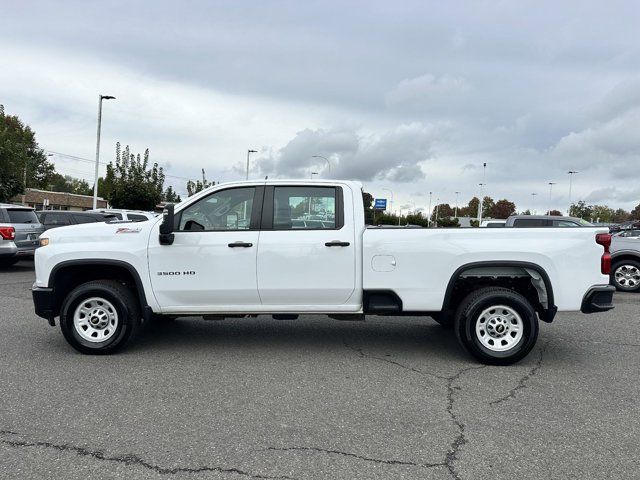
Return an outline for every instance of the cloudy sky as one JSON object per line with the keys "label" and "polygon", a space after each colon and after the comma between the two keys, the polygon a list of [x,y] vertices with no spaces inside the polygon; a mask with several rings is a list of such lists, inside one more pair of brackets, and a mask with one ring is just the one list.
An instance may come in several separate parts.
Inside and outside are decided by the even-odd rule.
{"label": "cloudy sky", "polygon": [[[0,103],[34,128],[41,146],[49,151],[94,159],[97,97],[101,93],[118,97],[104,104],[101,160],[112,160],[117,140],[138,152],[150,147],[152,159],[164,166],[178,192],[185,192],[185,178],[197,178],[204,167],[209,179],[227,181],[243,178],[247,148],[253,148],[251,177],[308,177],[314,171],[318,176],[362,180],[367,191],[384,198],[393,190],[397,206],[426,207],[430,191],[444,202],[454,202],[456,190],[464,202],[478,193],[485,161],[487,193],[493,197],[514,199],[520,210],[549,208],[549,182],[555,182],[551,206],[565,211],[568,201],[568,170],[576,170],[572,198],[629,209],[640,202],[640,6],[637,2],[441,1],[157,1],[34,1],[3,1],[0,19]],[[61,172],[91,179],[92,164],[56,154],[52,158]],[[312,155],[330,158],[330,171],[325,161]]]}

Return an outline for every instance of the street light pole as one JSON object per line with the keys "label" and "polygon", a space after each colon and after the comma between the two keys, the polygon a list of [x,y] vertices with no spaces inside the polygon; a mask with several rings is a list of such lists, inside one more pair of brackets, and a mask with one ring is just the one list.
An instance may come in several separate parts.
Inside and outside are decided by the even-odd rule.
{"label": "street light pole", "polygon": [[257,153],[257,151],[256,150],[248,149],[247,152],[246,172],[246,180],[250,179],[249,178],[249,162],[250,154],[253,153]]}
{"label": "street light pole", "polygon": [[549,192],[549,204],[548,215],[550,215],[552,202],[552,187],[558,182],[549,182],[550,189]]}
{"label": "street light pole", "polygon": [[477,214],[478,225],[480,226],[482,219],[482,213],[484,193],[484,187],[486,184],[486,170],[487,162],[483,163],[483,181],[480,185],[481,187],[480,200],[478,208],[478,216]]}
{"label": "street light pole", "polygon": [[570,175],[569,190],[569,207],[567,213],[569,215],[571,215],[571,208],[572,202],[571,204],[572,190],[572,180],[573,174],[576,174],[580,172],[574,171],[568,171],[569,177]]}
{"label": "street light pole", "polygon": [[427,221],[428,219],[428,229],[430,226],[431,222],[432,210],[431,212],[432,197],[432,193],[434,193],[430,191],[429,194],[429,203],[428,216]]}
{"label": "street light pole", "polygon": [[318,172],[311,172],[310,179],[313,179],[313,175],[318,175]]}
{"label": "street light pole", "polygon": [[455,209],[454,218],[456,218],[459,216],[457,215],[458,209],[458,195],[462,192],[457,191],[455,192],[456,196],[456,204]]}
{"label": "street light pole", "polygon": [[330,174],[331,170],[331,164],[328,158],[325,157],[320,155],[313,155],[312,158],[319,158],[324,159],[327,163],[328,167],[328,171]]}
{"label": "street light pole", "polygon": [[[535,195],[536,197],[537,193],[531,193],[532,199],[532,207],[534,207],[535,203]],[[534,216],[536,212],[535,213],[535,208],[534,208],[533,212]]]}
{"label": "street light pole", "polygon": [[115,99],[115,96],[103,95],[99,95],[99,101],[98,118],[97,131],[96,154],[94,181],[93,208],[94,209],[98,208],[97,207],[98,177],[99,171],[100,141],[101,133],[102,100],[106,100]]}
{"label": "street light pole", "polygon": [[437,202],[436,206],[436,210],[435,227],[437,228],[438,226],[437,221],[438,223],[439,211],[439,198],[437,198],[436,202]]}

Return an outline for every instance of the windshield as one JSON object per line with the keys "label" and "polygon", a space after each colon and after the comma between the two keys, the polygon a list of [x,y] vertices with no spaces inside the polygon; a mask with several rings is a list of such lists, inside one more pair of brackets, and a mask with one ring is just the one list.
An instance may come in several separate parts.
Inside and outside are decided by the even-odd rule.
{"label": "windshield", "polygon": [[9,209],[7,210],[9,217],[10,223],[24,224],[33,223],[39,223],[37,216],[33,210],[25,209]]}

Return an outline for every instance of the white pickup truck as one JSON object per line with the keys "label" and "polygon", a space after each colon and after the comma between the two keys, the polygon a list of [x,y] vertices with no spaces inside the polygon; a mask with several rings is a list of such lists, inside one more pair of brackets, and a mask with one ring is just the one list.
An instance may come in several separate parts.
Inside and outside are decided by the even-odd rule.
{"label": "white pickup truck", "polygon": [[267,314],[279,319],[296,319],[298,314],[322,314],[340,320],[363,320],[365,315],[429,315],[444,326],[452,326],[462,345],[481,362],[507,365],[525,357],[537,341],[539,320],[551,323],[557,311],[599,312],[611,309],[614,288],[609,285],[610,255],[607,228],[436,229],[378,228],[366,226],[360,183],[347,181],[298,181],[262,180],[215,185],[164,211],[163,217],[138,223],[121,222],[78,225],[47,231],[35,256],[36,278],[32,291],[36,313],[54,325],[58,316],[64,337],[79,352],[93,354],[112,353],[133,338],[143,324],[162,317],[203,316],[206,320]]}

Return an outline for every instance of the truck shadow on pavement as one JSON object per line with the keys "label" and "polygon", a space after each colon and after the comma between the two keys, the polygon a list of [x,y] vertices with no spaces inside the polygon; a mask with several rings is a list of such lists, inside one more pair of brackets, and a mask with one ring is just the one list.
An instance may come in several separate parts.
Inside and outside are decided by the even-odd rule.
{"label": "truck shadow on pavement", "polygon": [[293,321],[279,321],[263,316],[253,319],[238,319],[218,321],[205,321],[194,318],[182,318],[172,322],[155,321],[145,326],[138,339],[122,352],[158,351],[168,349],[172,351],[181,350],[192,352],[200,350],[239,348],[287,351],[323,351],[335,349],[344,349],[346,345],[355,345],[367,349],[404,352],[406,354],[430,352],[434,355],[456,359],[469,358],[458,344],[453,333],[439,326],[429,318],[408,321],[402,317],[362,322],[343,322],[330,319],[324,316],[315,316]]}

